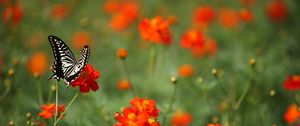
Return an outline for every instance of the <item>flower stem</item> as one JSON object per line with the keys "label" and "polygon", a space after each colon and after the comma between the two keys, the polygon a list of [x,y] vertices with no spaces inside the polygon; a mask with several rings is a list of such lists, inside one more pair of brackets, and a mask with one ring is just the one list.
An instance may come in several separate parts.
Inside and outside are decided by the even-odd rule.
{"label": "flower stem", "polygon": [[56,126],[58,111],[58,80],[55,80],[55,94],[56,92],[55,99],[55,110],[54,121],[53,126]]}
{"label": "flower stem", "polygon": [[125,69],[126,75],[127,73],[127,78],[128,78],[130,85],[131,83],[131,88],[130,89],[133,95],[136,96],[137,96],[135,91],[134,88],[131,78],[130,74],[129,69],[125,60],[124,58],[122,61]]}
{"label": "flower stem", "polygon": [[167,121],[167,114],[171,111],[173,104],[174,103],[177,90],[177,84],[173,85],[175,86],[175,88],[172,95],[171,100],[167,109],[166,113],[164,115],[163,120],[163,124],[162,122],[163,125],[161,126],[165,126],[165,124]]}
{"label": "flower stem", "polygon": [[244,99],[250,87],[252,80],[252,68],[249,75],[249,79],[243,91],[241,96],[239,98],[237,102],[234,107],[234,109],[238,109],[240,106],[240,105]]}
{"label": "flower stem", "polygon": [[39,77],[37,77],[37,84],[36,82],[37,87],[38,99],[40,105],[44,104],[43,103],[43,100],[42,89]]}
{"label": "flower stem", "polygon": [[55,126],[63,116],[68,110],[78,96],[79,93],[77,92],[74,96],[70,102],[67,106],[65,110],[61,113],[59,117],[54,124]]}

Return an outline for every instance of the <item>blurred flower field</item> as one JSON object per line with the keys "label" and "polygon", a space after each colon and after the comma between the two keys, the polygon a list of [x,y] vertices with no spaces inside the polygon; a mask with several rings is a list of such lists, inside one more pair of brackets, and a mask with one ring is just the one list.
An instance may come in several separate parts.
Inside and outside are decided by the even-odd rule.
{"label": "blurred flower field", "polygon": [[[26,1],[16,0],[0,0],[1,23],[0,32],[0,126],[19,126],[112,126],[295,126],[300,125],[300,52],[300,7],[300,1],[294,0],[165,0],[67,0],[63,1],[55,0]],[[90,51],[88,62],[81,70],[76,79],[71,81],[69,87],[63,80],[49,79],[58,68],[51,66],[55,60],[48,38],[51,35],[57,36],[67,44],[75,55],[76,59],[80,59],[80,51],[88,44]]]}

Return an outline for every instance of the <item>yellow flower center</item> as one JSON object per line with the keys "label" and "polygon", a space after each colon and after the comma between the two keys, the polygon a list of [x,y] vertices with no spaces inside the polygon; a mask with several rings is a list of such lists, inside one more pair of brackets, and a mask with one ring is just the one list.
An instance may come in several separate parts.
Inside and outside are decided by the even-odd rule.
{"label": "yellow flower center", "polygon": [[149,118],[148,119],[148,123],[150,124],[154,124],[155,123],[155,119],[151,117]]}
{"label": "yellow flower center", "polygon": [[133,113],[130,113],[128,116],[129,121],[130,120],[134,120],[136,117],[137,116]]}
{"label": "yellow flower center", "polygon": [[300,81],[300,76],[293,76],[293,81]]}

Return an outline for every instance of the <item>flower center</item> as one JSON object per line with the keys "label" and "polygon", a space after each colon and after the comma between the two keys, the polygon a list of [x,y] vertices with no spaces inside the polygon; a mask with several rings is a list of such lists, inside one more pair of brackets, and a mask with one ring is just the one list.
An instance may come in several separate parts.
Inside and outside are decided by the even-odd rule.
{"label": "flower center", "polygon": [[134,113],[130,113],[128,116],[128,119],[132,121],[133,120],[137,117],[136,116]]}

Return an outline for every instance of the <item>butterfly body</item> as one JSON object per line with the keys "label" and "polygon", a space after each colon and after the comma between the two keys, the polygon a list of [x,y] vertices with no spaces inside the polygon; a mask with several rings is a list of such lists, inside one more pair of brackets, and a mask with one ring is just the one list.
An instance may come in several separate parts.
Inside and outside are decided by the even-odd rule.
{"label": "butterfly body", "polygon": [[48,38],[49,42],[50,42],[55,60],[53,63],[53,66],[52,66],[54,74],[49,78],[52,79],[57,79],[58,81],[61,79],[63,79],[67,85],[68,85],[77,78],[80,74],[82,70],[85,66],[87,64],[90,51],[89,47],[87,45],[85,46],[84,47],[81,52],[81,58],[78,60],[76,60],[74,55],[70,49],[62,40],[55,36],[51,35]]}

